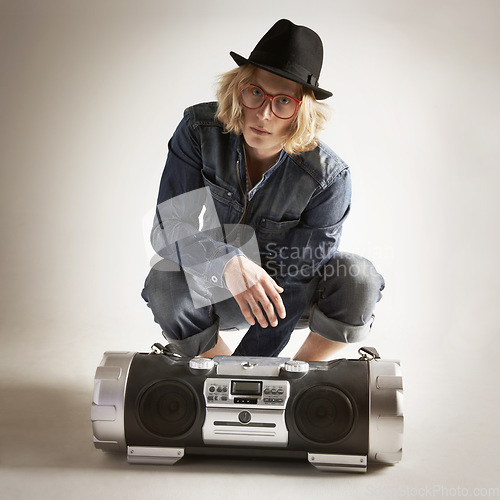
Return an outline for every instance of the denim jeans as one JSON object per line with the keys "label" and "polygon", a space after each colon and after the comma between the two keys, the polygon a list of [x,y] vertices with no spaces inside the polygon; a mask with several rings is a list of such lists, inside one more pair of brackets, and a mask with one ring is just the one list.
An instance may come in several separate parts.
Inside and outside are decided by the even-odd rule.
{"label": "denim jeans", "polygon": [[[287,312],[286,319],[280,319],[277,327],[262,328],[259,324],[249,325],[243,316],[236,301],[232,298],[202,307],[196,308],[193,303],[192,294],[184,273],[175,263],[163,260],[152,268],[146,280],[142,295],[152,310],[155,322],[159,324],[166,339],[187,356],[199,355],[216,346],[219,330],[246,329],[246,333],[233,354],[245,356],[277,356],[287,344],[294,328],[308,325],[311,330],[329,340],[346,343],[359,342],[367,336],[371,327],[374,309],[384,287],[384,279],[367,259],[351,253],[337,252],[323,268],[321,272],[308,282],[281,281],[280,285],[285,289],[281,296]],[[207,294],[207,289],[200,289],[198,293]]]}

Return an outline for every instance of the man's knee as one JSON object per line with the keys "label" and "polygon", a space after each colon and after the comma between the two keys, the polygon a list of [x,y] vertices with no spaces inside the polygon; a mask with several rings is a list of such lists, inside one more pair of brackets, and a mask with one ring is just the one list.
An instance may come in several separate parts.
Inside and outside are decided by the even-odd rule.
{"label": "man's knee", "polygon": [[323,312],[329,317],[336,318],[347,323],[354,325],[366,324],[371,318],[376,304],[381,298],[385,283],[383,278],[376,270],[374,266],[368,259],[355,254],[339,252],[326,264],[324,273],[320,286],[321,293],[318,305]]}
{"label": "man's knee", "polygon": [[170,269],[164,265],[160,264],[153,267],[147,277],[141,294],[151,310],[155,321],[162,328],[163,334],[168,340],[179,340],[205,329],[213,320],[209,321],[208,313],[203,309],[194,308],[189,288],[183,272]]}
{"label": "man's knee", "polygon": [[174,303],[179,301],[180,296],[185,294],[185,293],[182,272],[170,272],[161,270],[157,268],[153,267],[147,277],[141,295],[151,309],[158,323],[163,323],[158,319],[175,307]]}
{"label": "man's knee", "polygon": [[375,295],[378,297],[385,285],[384,279],[377,271],[372,263],[367,259],[358,255],[349,253],[339,252],[326,264],[323,282],[326,289],[335,288],[333,289],[343,288],[352,293],[362,293],[365,295]]}

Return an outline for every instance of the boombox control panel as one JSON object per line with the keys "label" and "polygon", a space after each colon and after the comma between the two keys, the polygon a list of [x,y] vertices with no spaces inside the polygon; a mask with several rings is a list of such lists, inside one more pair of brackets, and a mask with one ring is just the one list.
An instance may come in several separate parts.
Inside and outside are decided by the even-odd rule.
{"label": "boombox control panel", "polygon": [[205,384],[204,393],[207,407],[230,406],[235,407],[239,405],[245,406],[250,405],[256,408],[262,406],[269,408],[285,408],[289,392],[289,385],[288,381],[258,380],[206,379]]}
{"label": "boombox control panel", "polygon": [[387,464],[400,462],[402,451],[403,417],[402,407],[403,387],[399,362],[382,360],[374,348],[361,348],[359,359],[339,359],[326,362],[303,362],[282,358],[219,356],[213,359],[181,357],[158,349],[150,354],[133,352],[106,352],[95,376],[92,410],[92,421],[95,446],[105,451],[125,451],[130,463],[174,464],[186,454],[305,459],[321,470],[365,472],[369,461]]}
{"label": "boombox control panel", "polygon": [[206,444],[217,445],[232,444],[236,442],[249,446],[256,446],[283,447],[287,445],[287,432],[285,418],[285,410],[288,399],[290,385],[288,381],[267,379],[247,379],[207,378],[204,385],[204,394],[206,402],[206,418],[202,428],[203,439]]}

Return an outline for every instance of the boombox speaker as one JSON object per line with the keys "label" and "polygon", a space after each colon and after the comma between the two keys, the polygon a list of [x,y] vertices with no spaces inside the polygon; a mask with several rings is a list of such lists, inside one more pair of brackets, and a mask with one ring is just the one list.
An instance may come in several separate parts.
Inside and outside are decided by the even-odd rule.
{"label": "boombox speaker", "polygon": [[180,357],[157,345],[150,354],[131,352],[106,352],[96,372],[91,415],[95,447],[107,451],[125,452],[130,463],[173,464],[188,454],[306,459],[320,470],[366,472],[368,461],[389,464],[400,462],[402,451],[403,419],[402,406],[403,388],[399,362],[382,360],[374,348],[361,348],[361,359],[339,359],[326,362],[304,362],[280,358],[220,356],[213,359]]}

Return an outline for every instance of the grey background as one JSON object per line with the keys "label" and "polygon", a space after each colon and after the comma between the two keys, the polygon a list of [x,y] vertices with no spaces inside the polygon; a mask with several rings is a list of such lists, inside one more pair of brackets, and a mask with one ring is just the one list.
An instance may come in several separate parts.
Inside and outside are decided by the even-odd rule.
{"label": "grey background", "polygon": [[[367,496],[451,496],[454,488],[498,488],[498,320],[499,312],[498,153],[500,6],[499,1],[319,0],[311,4],[298,1],[211,2],[125,1],[1,0],[0,9],[1,296],[0,301],[0,484],[3,498],[234,498],[238,491],[265,498],[269,496],[363,498]],[[388,281],[371,337],[366,343],[377,347],[385,359],[401,359],[405,384],[405,444],[403,461],[393,468],[375,468],[364,476],[321,474],[305,463],[235,462],[219,459],[188,459],[171,469],[127,465],[123,457],[111,457],[93,449],[89,416],[94,372],[105,350],[145,350],[162,336],[139,295],[151,255],[146,238],[169,139],[187,105],[213,99],[217,75],[234,67],[229,50],[248,55],[260,36],[281,16],[314,29],[322,36],[326,55],[320,86],[334,91],[332,123],[322,137],[352,168],[354,186],[353,209],[345,227],[341,248],[370,257]],[[297,332],[284,354],[292,356],[303,337]],[[349,346],[343,355],[356,357],[357,346]],[[226,341],[236,346],[235,335]]]}

